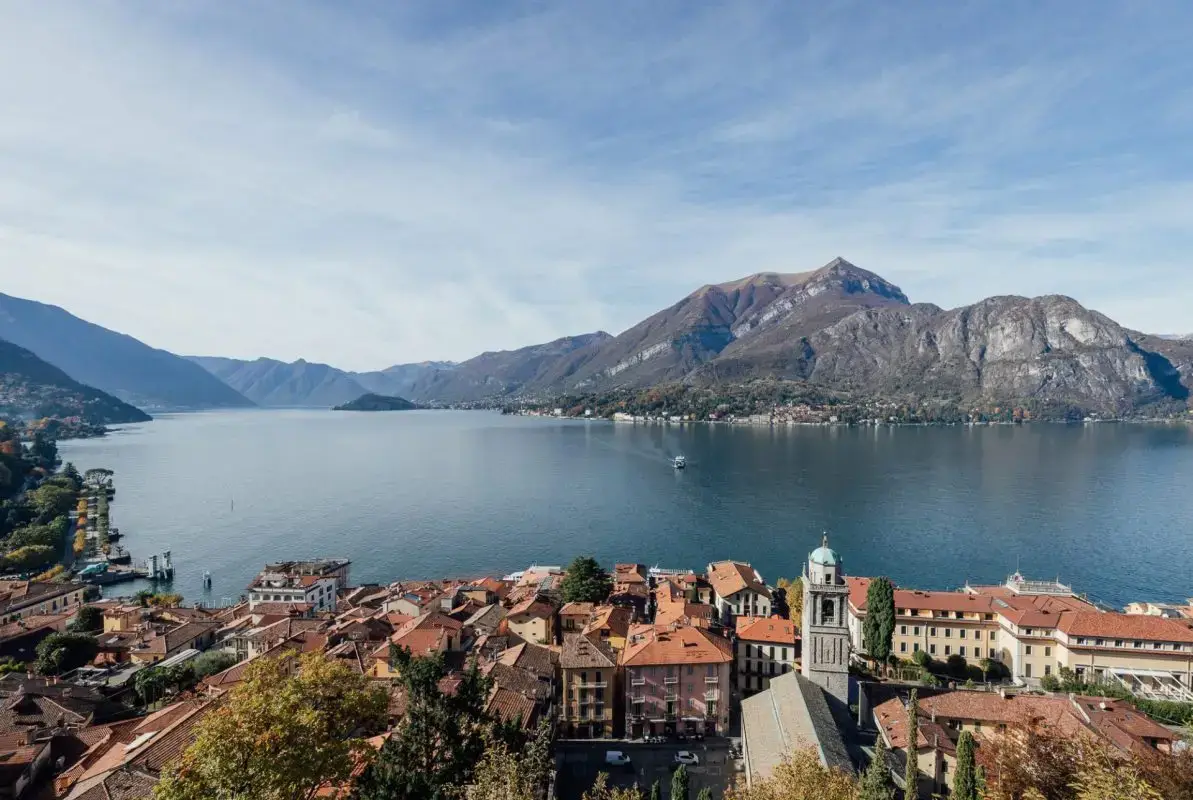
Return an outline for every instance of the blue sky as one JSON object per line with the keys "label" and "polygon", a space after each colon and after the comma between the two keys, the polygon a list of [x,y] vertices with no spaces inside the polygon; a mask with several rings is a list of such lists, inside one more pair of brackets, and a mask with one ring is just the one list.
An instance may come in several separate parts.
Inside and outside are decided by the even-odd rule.
{"label": "blue sky", "polygon": [[802,271],[842,256],[899,284],[912,299],[953,308],[995,294],[1068,294],[1136,329],[1193,333],[1193,47],[1193,6],[1182,3],[713,3],[271,2],[0,2],[0,291],[49,302],[174,352],[316,360],[359,370],[426,358],[460,358],[596,329],[617,332],[702,285],[765,270]]}

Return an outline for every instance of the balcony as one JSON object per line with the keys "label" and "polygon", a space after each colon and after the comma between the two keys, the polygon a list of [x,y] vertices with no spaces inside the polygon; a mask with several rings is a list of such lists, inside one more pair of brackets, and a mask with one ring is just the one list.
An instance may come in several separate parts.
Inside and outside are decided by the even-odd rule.
{"label": "balcony", "polygon": [[608,684],[605,680],[598,682],[578,682],[576,685],[581,689],[602,689],[607,688]]}
{"label": "balcony", "polygon": [[719,691],[713,690],[704,692],[704,701],[714,701],[719,699]]}
{"label": "balcony", "polygon": [[631,685],[635,687],[645,686],[646,682],[645,677],[634,677],[631,681]]}
{"label": "balcony", "polygon": [[709,684],[715,685],[720,683],[720,679],[718,676],[707,676],[704,681],[706,685]]}
{"label": "balcony", "polygon": [[667,677],[663,679],[665,685],[676,685],[680,682],[678,677]]}

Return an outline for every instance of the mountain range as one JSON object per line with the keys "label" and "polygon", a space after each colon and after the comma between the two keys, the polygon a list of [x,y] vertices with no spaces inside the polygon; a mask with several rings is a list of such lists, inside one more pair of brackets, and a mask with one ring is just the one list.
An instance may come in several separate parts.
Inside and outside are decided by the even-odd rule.
{"label": "mountain range", "polygon": [[839,257],[818,269],[792,274],[764,272],[726,283],[706,285],[616,336],[597,331],[509,351],[487,352],[466,361],[404,364],[373,372],[352,372],[302,360],[289,363],[263,358],[250,361],[213,357],[179,357],[79,319],[58,308],[0,295],[0,336],[30,350],[79,381],[146,407],[188,408],[255,405],[332,407],[369,393],[406,398],[421,405],[502,404],[517,399],[548,399],[560,395],[585,395],[674,384],[713,388],[764,380],[790,382],[840,396],[897,401],[935,400],[959,404],[1030,401],[1118,414],[1187,407],[1193,384],[1193,339],[1136,333],[1066,296],[995,297],[953,310],[911,301],[898,286]]}
{"label": "mountain range", "polygon": [[59,307],[0,294],[0,338],[25,348],[66,373],[76,381],[97,388],[137,407],[152,410],[177,410],[253,406],[250,401],[197,365],[167,351],[153,348],[131,337],[83,320]]}

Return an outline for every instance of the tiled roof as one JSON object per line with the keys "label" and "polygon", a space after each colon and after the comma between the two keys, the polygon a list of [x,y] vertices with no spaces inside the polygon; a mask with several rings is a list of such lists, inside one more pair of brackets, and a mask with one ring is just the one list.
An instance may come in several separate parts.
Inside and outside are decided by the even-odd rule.
{"label": "tiled roof", "polygon": [[80,726],[86,724],[91,718],[94,712],[88,711],[81,713],[68,707],[68,703],[38,695],[18,694],[3,700],[0,706],[0,733],[7,733],[30,729],[52,728],[67,725]]}
{"label": "tiled roof", "polygon": [[205,635],[213,633],[220,625],[216,622],[189,622],[181,625],[160,635],[149,637],[146,642],[146,648],[148,652],[153,653],[169,654]]}
{"label": "tiled roof", "polygon": [[551,682],[542,678],[530,671],[496,661],[488,663],[481,667],[481,671],[490,678],[495,686],[500,686],[529,696],[541,701],[550,699],[552,692]]}
{"label": "tiled roof", "polygon": [[726,598],[746,589],[750,589],[764,596],[769,597],[770,593],[766,586],[758,580],[754,569],[748,563],[732,561],[714,562],[709,565],[708,579],[713,589],[719,597]]}
{"label": "tiled roof", "polygon": [[728,663],[733,660],[730,642],[701,628],[689,626],[666,626],[636,625],[631,627],[627,644],[621,655],[621,663],[626,666],[640,666],[682,664],[709,664]]}
{"label": "tiled roof", "polygon": [[558,655],[548,648],[531,643],[523,642],[503,652],[498,659],[501,663],[526,670],[542,678],[553,679],[555,674],[555,668],[558,662]]}
{"label": "tiled roof", "polygon": [[596,608],[596,604],[591,602],[569,602],[562,606],[559,611],[560,616],[582,616],[586,618],[592,614]]}
{"label": "tiled roof", "polygon": [[715,618],[715,608],[707,604],[689,602],[685,600],[658,604],[655,619],[656,625],[669,625],[688,624],[700,627],[708,627]]}
{"label": "tiled roof", "polygon": [[517,721],[523,730],[530,730],[537,722],[537,713],[538,705],[534,700],[520,693],[498,686],[492,690],[486,708],[487,713],[507,723]]}
{"label": "tiled roof", "polygon": [[736,634],[738,639],[755,642],[764,642],[783,645],[793,645],[799,640],[799,636],[793,623],[789,620],[776,616],[766,618],[737,617],[736,622]]}
{"label": "tiled roof", "polygon": [[613,578],[614,577],[615,582],[627,584],[632,583],[647,583],[646,570],[644,565],[627,563],[620,563],[615,565]]}
{"label": "tiled roof", "polygon": [[68,621],[77,613],[73,609],[63,613],[48,615],[31,615],[20,620],[14,621],[0,627],[0,641],[5,641],[27,635],[44,630],[51,630],[64,631]]}
{"label": "tiled roof", "polygon": [[741,722],[744,735],[749,743],[747,768],[752,776],[769,778],[775,767],[794,750],[813,747],[825,765],[851,771],[853,767],[839,729],[834,719],[822,689],[799,674],[794,672],[771,678],[770,689],[743,700],[741,704]]}
{"label": "tiled roof", "polygon": [[612,636],[625,637],[628,633],[633,615],[632,610],[623,606],[603,605],[596,608],[593,615],[583,629],[583,634],[589,634],[606,631]]}
{"label": "tiled roof", "polygon": [[559,662],[562,669],[614,668],[617,663],[617,656],[610,646],[595,637],[591,638],[577,633],[570,633],[565,636]]}
{"label": "tiled roof", "polygon": [[11,609],[24,607],[28,605],[68,594],[83,588],[83,584],[73,583],[56,583],[37,581],[0,581],[0,614],[4,613]]}
{"label": "tiled roof", "polygon": [[1070,636],[1099,637],[1166,642],[1193,643],[1193,621],[1154,616],[1096,612],[1068,612],[1061,614],[1057,628]]}
{"label": "tiled roof", "polygon": [[536,594],[531,594],[508,610],[507,618],[512,618],[524,615],[534,618],[553,618],[555,613],[555,606],[547,600]]}
{"label": "tiled roof", "polygon": [[289,616],[309,613],[313,607],[310,603],[302,602],[280,602],[272,601],[270,602],[261,602],[254,605],[252,611],[253,615],[280,615]]}
{"label": "tiled roof", "polygon": [[82,784],[69,796],[70,800],[149,800],[157,783],[156,779],[137,770],[121,768]]}

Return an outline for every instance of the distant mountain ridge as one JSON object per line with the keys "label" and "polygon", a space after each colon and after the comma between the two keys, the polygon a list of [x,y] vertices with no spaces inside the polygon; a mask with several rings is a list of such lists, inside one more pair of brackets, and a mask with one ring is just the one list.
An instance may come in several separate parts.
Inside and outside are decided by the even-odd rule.
{"label": "distant mountain ridge", "polygon": [[195,364],[166,351],[153,348],[131,337],[85,321],[58,307],[0,294],[0,337],[32,352],[79,382],[115,396],[128,403],[143,408],[176,410],[252,406],[251,402]]}
{"label": "distant mountain ridge", "polygon": [[0,339],[0,416],[12,416],[20,418],[57,417],[61,418],[78,417],[89,424],[102,425],[148,421],[152,418],[139,409],[97,389],[77,382],[60,369],[39,358],[32,352],[13,343]]}

